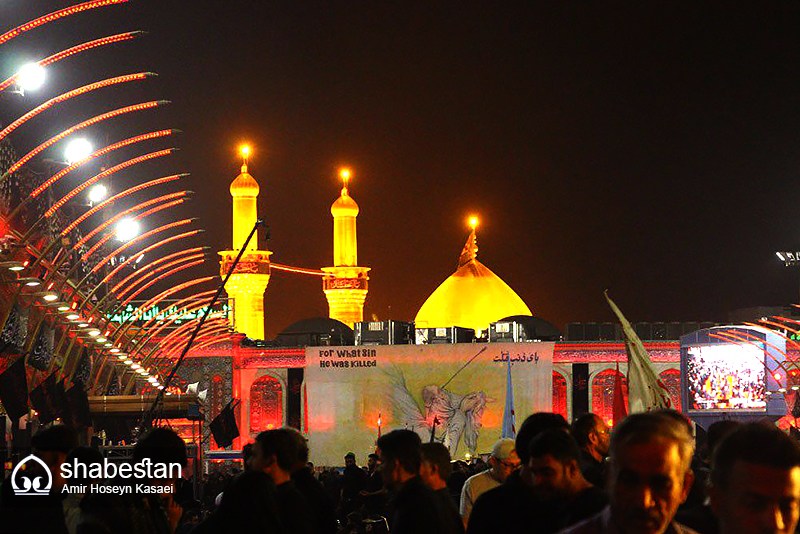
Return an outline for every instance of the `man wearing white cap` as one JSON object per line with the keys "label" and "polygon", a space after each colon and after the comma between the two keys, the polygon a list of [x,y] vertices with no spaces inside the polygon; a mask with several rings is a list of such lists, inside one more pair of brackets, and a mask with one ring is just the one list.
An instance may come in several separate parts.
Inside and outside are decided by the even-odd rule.
{"label": "man wearing white cap", "polygon": [[510,474],[520,467],[520,460],[516,452],[514,439],[504,438],[494,444],[489,462],[490,469],[472,476],[466,480],[462,490],[459,511],[466,527],[473,506],[478,497],[485,492],[502,484]]}

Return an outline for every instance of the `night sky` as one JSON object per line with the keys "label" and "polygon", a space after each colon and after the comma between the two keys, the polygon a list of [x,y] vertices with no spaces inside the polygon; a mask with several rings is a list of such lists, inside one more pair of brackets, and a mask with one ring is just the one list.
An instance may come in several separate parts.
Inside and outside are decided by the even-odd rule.
{"label": "night sky", "polygon": [[[250,171],[261,184],[260,209],[270,225],[273,261],[318,269],[332,262],[332,223],[329,208],[338,193],[337,168],[345,163],[355,171],[350,191],[359,204],[359,264],[372,268],[365,317],[411,320],[427,296],[453,271],[468,232],[465,221],[471,212],[481,216],[479,259],[517,291],[535,313],[561,327],[570,321],[612,321],[601,292],[607,287],[631,321],[725,320],[731,308],[797,303],[799,273],[783,267],[773,252],[800,247],[800,220],[797,211],[800,176],[800,5],[796,2],[557,2],[451,2],[138,0],[127,5],[96,10],[27,34],[1,51],[0,73],[4,79],[25,54],[41,57],[77,43],[126,30],[148,30],[146,38],[66,61],[54,70],[47,91],[66,90],[93,79],[142,70],[159,72],[157,80],[79,101],[48,119],[66,127],[90,112],[81,106],[109,109],[104,100],[129,103],[162,97],[174,101],[168,109],[133,121],[129,128],[175,127],[185,131],[176,141],[182,152],[167,167],[193,173],[186,186],[198,193],[186,213],[202,217],[206,243],[216,250],[230,245],[230,183],[239,171],[238,145],[247,140],[254,148]],[[275,272],[266,293],[267,329],[270,336],[298,319],[328,314],[319,279]],[[37,0],[13,0],[0,3],[2,30],[70,3]],[[37,124],[14,138],[19,150],[32,147]],[[26,111],[24,103],[0,99],[5,118]],[[123,137],[117,122],[99,130],[113,141]]]}

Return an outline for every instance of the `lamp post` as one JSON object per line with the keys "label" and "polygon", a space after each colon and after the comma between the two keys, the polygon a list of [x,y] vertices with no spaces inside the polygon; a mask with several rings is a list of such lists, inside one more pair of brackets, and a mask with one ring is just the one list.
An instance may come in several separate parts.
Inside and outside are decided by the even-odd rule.
{"label": "lamp post", "polygon": [[800,266],[800,251],[777,251],[776,254],[779,260],[783,262],[785,267],[790,268],[795,268]]}

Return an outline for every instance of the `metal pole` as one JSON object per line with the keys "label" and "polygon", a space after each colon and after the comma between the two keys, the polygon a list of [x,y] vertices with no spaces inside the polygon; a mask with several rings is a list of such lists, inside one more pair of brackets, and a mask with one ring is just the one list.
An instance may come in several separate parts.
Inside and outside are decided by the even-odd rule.
{"label": "metal pole", "polygon": [[224,288],[235,269],[251,240],[257,231],[258,227],[264,224],[263,219],[258,219],[232,264],[225,278],[214,296],[212,300],[206,308],[202,317],[192,333],[185,347],[163,385],[163,389],[160,389],[153,403],[147,413],[143,415],[139,428],[140,432],[152,422],[153,415],[161,402],[168,387],[176,374],[178,369],[191,347],[197,335],[201,329],[211,310],[218,300]]}

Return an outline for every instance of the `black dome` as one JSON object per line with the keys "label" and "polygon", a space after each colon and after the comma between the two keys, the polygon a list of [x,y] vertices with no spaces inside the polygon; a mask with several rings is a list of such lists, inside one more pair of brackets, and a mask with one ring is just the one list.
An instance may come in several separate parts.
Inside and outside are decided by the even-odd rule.
{"label": "black dome", "polygon": [[286,334],[296,334],[301,333],[305,334],[312,333],[320,334],[339,333],[354,332],[351,328],[345,324],[337,320],[325,317],[316,317],[312,318],[303,319],[294,323],[283,330],[279,335]]}
{"label": "black dome", "polygon": [[277,337],[277,341],[283,346],[308,346],[331,345],[352,345],[354,341],[354,334],[352,329],[347,325],[337,320],[325,317],[316,317],[301,320],[294,323],[283,330]]}
{"label": "black dome", "polygon": [[521,324],[525,330],[525,337],[528,339],[537,339],[545,341],[556,341],[561,339],[562,335],[559,329],[549,322],[541,318],[528,315],[515,315],[504,318],[498,322],[509,322],[513,321]]}

